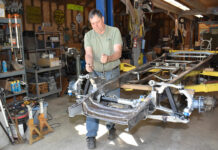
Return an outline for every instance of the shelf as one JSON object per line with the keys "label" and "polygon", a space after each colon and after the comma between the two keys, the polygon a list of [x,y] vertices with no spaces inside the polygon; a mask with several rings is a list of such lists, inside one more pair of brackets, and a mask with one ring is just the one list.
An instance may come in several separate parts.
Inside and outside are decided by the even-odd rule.
{"label": "shelf", "polygon": [[[1,54],[3,54],[3,52],[8,52],[8,54],[4,54],[5,56],[5,60],[11,63],[11,62],[15,56],[16,54],[19,54],[19,59],[23,60],[22,61],[22,65],[25,66],[25,62],[24,55],[23,46],[22,27],[22,21],[20,18],[16,20],[19,25],[17,33],[14,29],[15,29],[15,26],[12,26],[12,36],[16,37],[18,36],[19,40],[17,43],[17,37],[16,39],[16,44],[9,43],[5,44],[1,44],[0,49]],[[25,68],[24,68],[20,70],[15,70],[2,73],[4,72],[1,72],[0,75],[0,79],[6,80],[8,83],[6,84],[10,84],[10,77],[11,78],[15,78],[15,80],[19,80],[24,82],[27,83],[26,76],[26,72]],[[5,101],[8,98],[13,97],[14,101],[16,101],[16,97],[23,94],[28,95],[28,86],[26,85],[24,85],[22,91],[20,92],[7,92],[5,97]],[[0,24],[7,26],[8,29],[9,27],[9,21],[13,24],[14,24],[16,19],[0,18]],[[9,37],[11,36],[9,35],[11,34],[7,33],[3,35],[4,38]],[[14,51],[13,53],[11,50],[12,48]],[[20,51],[17,53],[16,52],[16,51]],[[11,87],[6,87],[9,88]],[[19,45],[19,49],[18,47]]]}
{"label": "shelf", "polygon": [[[9,19],[7,18],[0,18],[0,24],[8,24],[9,23]],[[17,21],[18,24],[21,24],[21,19],[18,18]],[[11,19],[11,23],[15,23],[15,19]]]}
{"label": "shelf", "polygon": [[37,32],[34,34],[43,35],[50,35],[61,34],[61,32]]}
{"label": "shelf", "polygon": [[40,70],[31,69],[27,69],[25,70],[29,73],[39,73],[51,71],[56,70],[58,70],[62,68],[62,66],[58,66],[56,67],[44,68],[38,69]]}
{"label": "shelf", "polygon": [[18,47],[5,46],[1,48],[0,49],[3,50],[7,50],[13,48],[14,49],[18,49]]}
{"label": "shelf", "polygon": [[47,47],[47,48],[40,49],[36,49],[36,51],[40,51],[51,50],[55,50],[60,49],[60,47],[56,48]]}
{"label": "shelf", "polygon": [[38,95],[29,93],[29,96],[32,97],[39,97],[40,98],[48,96],[54,94],[58,93],[62,91],[62,88],[59,88],[59,89],[45,93],[41,94]]}
{"label": "shelf", "polygon": [[4,78],[9,77],[20,75],[25,75],[25,70],[23,69],[24,70],[15,71],[9,72],[9,71],[4,73],[0,73],[0,78]]}
{"label": "shelf", "polygon": [[[30,74],[30,73],[34,74],[35,79],[36,83],[36,93],[34,94],[29,93],[30,96],[39,97],[39,98],[49,96],[47,95],[57,94],[55,93],[59,94],[60,93],[62,89],[61,78],[61,71],[62,65],[59,65],[59,66],[43,68],[40,67],[39,69],[29,68],[26,69],[26,72]],[[32,50],[27,50],[27,52],[35,54],[36,60],[40,61],[39,60],[39,55],[37,54],[44,52],[51,53],[55,53],[56,55],[56,50],[60,50],[60,32],[46,32],[42,31],[44,32],[36,32],[35,35],[35,41],[36,49]],[[39,78],[43,73],[47,73],[49,74],[48,77],[51,74],[56,73],[57,71],[60,76],[59,78],[60,80],[60,86],[57,90],[51,91],[47,92],[49,93],[40,94]],[[58,37],[59,41],[57,42],[53,42],[54,44],[53,46],[51,39],[48,39],[48,37],[52,37],[53,36]],[[40,38],[40,42],[39,40]],[[54,82],[53,80],[52,82]],[[55,48],[52,48],[53,47]],[[53,73],[52,72],[53,70]]]}
{"label": "shelf", "polygon": [[12,94],[6,95],[6,98],[8,98],[22,94],[28,93],[27,92],[27,90],[23,90],[20,92],[16,92]]}
{"label": "shelf", "polygon": [[52,50],[50,51],[56,50],[61,48],[44,48],[46,49],[42,49],[30,50],[25,50],[28,52],[42,52]]}

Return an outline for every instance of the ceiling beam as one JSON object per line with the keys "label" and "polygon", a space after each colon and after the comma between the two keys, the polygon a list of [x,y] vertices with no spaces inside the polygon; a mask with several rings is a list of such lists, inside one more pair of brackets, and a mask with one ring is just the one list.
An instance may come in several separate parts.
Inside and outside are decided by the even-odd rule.
{"label": "ceiling beam", "polygon": [[205,6],[200,2],[198,1],[200,0],[181,0],[182,3],[187,6],[192,8],[196,9],[196,10],[201,12],[204,13],[207,11],[207,7]]}
{"label": "ceiling beam", "polygon": [[178,8],[167,3],[160,0],[152,0],[153,5],[156,7],[167,11],[170,12],[177,14],[181,13],[182,11],[182,10]]}
{"label": "ceiling beam", "polygon": [[[179,16],[185,12],[187,11],[184,11],[178,8],[167,3],[160,0],[152,0],[154,6],[161,9],[165,10],[165,13],[168,14],[169,12],[179,15]],[[187,14],[188,15],[183,16],[185,15],[182,16],[190,20],[192,20],[195,18],[192,16]]]}

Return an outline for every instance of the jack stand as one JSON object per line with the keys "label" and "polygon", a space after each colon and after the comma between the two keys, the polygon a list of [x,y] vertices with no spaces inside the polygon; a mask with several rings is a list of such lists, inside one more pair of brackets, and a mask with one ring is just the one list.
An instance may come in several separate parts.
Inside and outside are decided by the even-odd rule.
{"label": "jack stand", "polygon": [[47,133],[53,132],[53,130],[49,124],[48,124],[47,120],[44,116],[43,109],[43,100],[42,100],[38,103],[40,103],[40,113],[38,117],[40,128],[40,132],[44,135],[49,134]]}
{"label": "jack stand", "polygon": [[[43,136],[37,128],[35,124],[34,126],[34,121],[32,115],[32,108],[28,105],[27,105],[29,116],[28,125],[30,133],[29,142],[29,144],[31,144],[41,139],[42,137],[43,139]],[[38,136],[34,138],[33,135],[34,137],[37,133]]]}

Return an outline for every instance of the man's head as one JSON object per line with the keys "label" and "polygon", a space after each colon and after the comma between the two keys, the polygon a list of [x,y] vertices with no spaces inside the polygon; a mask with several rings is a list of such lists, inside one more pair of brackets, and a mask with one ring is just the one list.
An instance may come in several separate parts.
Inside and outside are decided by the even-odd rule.
{"label": "man's head", "polygon": [[100,34],[103,34],[105,30],[104,18],[99,10],[95,9],[94,9],[90,11],[89,16],[89,20],[94,31]]}

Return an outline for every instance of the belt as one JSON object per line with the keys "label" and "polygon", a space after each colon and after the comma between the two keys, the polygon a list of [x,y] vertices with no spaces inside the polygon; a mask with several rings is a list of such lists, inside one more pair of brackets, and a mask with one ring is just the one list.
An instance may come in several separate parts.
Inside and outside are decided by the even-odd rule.
{"label": "belt", "polygon": [[[105,73],[108,72],[115,70],[119,68],[119,65],[113,68],[113,69],[108,71],[104,71]],[[103,73],[103,71],[95,71],[98,72]]]}

